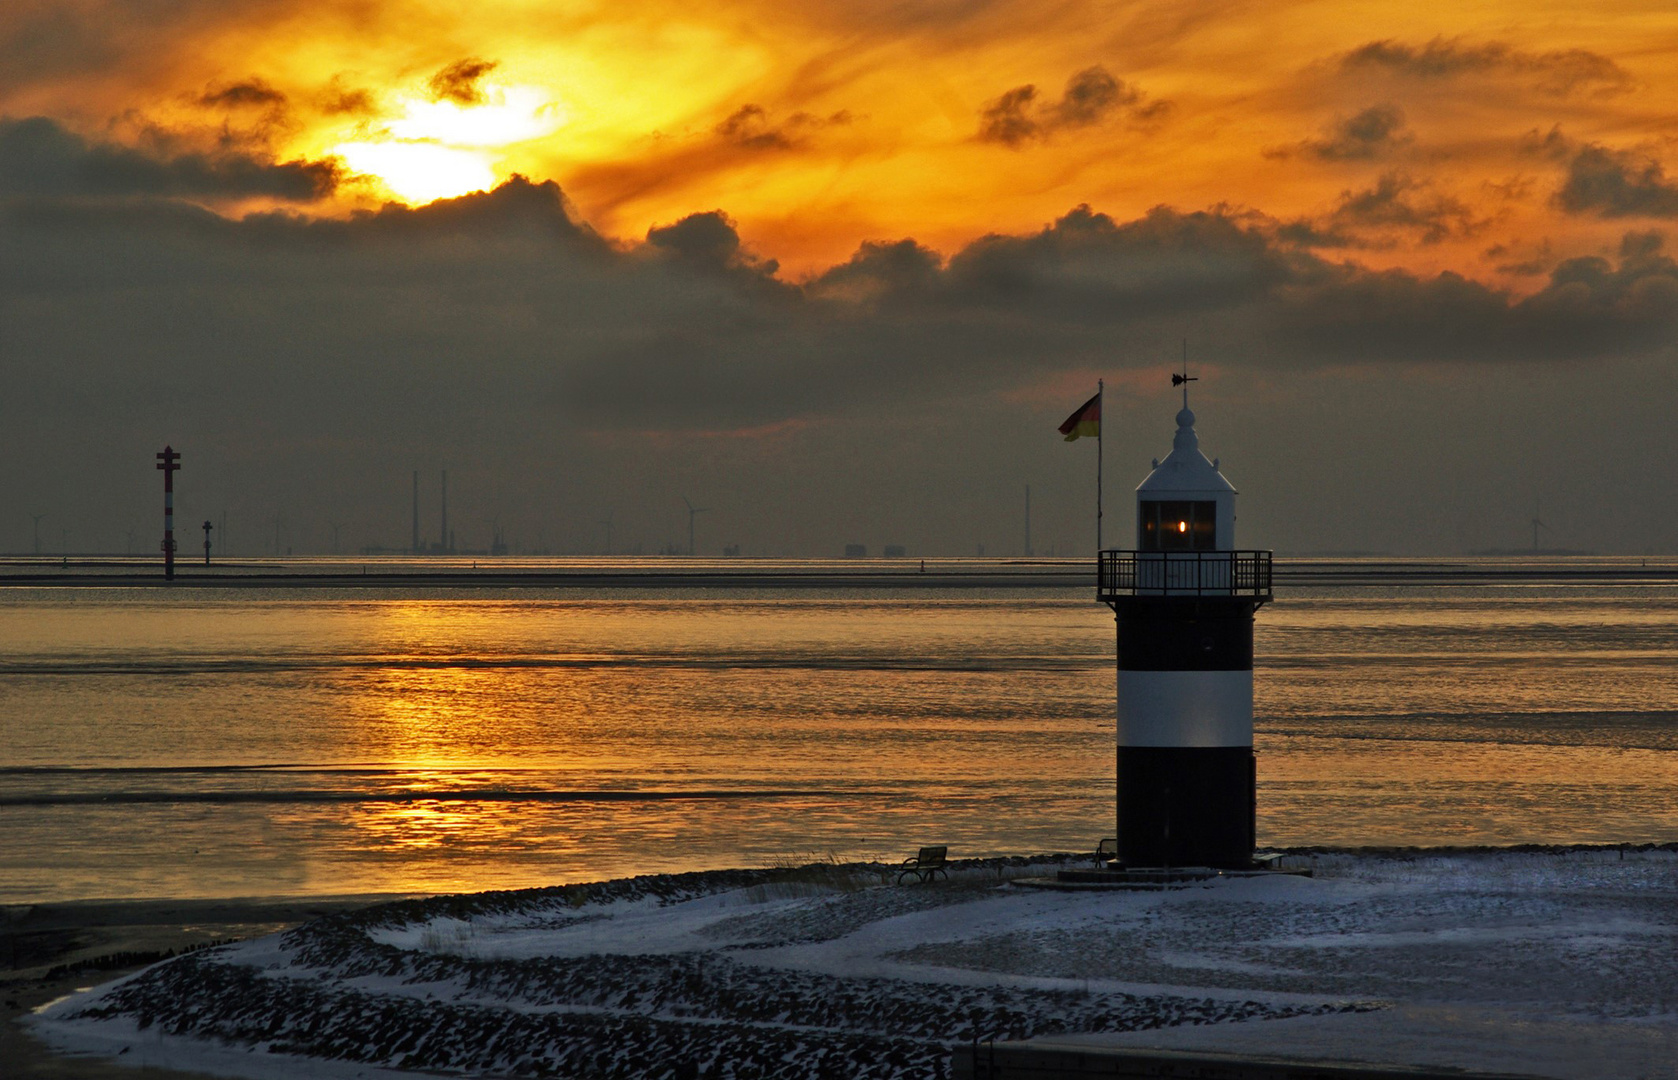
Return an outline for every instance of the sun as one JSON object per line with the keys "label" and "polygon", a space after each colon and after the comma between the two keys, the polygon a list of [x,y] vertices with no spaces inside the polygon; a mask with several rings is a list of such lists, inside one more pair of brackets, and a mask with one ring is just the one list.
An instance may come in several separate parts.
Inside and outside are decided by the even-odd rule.
{"label": "sun", "polygon": [[433,142],[395,139],[386,141],[339,144],[333,151],[355,173],[376,179],[380,185],[401,201],[415,205],[489,189],[495,185],[496,178],[491,155],[483,151],[446,146]]}
{"label": "sun", "polygon": [[396,116],[377,129],[339,142],[330,149],[352,172],[371,178],[399,200],[415,205],[492,188],[499,178],[498,167],[511,146],[550,135],[564,125],[567,115],[562,107],[534,87],[484,85],[477,104],[404,96],[396,102]]}

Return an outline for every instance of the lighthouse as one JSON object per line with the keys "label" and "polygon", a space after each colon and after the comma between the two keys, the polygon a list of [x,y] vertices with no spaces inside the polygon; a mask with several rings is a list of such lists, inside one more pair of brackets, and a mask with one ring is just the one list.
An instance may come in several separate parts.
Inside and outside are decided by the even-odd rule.
{"label": "lighthouse", "polygon": [[1114,610],[1117,627],[1117,858],[1126,868],[1202,866],[1231,869],[1251,866],[1255,843],[1256,761],[1253,749],[1253,633],[1255,612],[1271,598],[1271,552],[1234,548],[1236,488],[1201,451],[1185,389],[1172,449],[1137,487],[1135,549],[1100,552],[1098,596]]}

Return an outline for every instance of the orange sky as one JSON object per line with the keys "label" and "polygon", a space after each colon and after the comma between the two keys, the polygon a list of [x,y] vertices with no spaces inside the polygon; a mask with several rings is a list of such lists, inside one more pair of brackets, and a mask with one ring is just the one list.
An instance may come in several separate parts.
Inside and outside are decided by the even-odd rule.
{"label": "orange sky", "polygon": [[1519,290],[1536,286],[1559,258],[1612,251],[1627,230],[1659,224],[1665,203],[1608,195],[1570,207],[1557,199],[1573,168],[1604,160],[1660,195],[1678,132],[1678,9],[1659,3],[1262,3],[707,3],[486,0],[473,4],[336,0],[150,5],[131,0],[15,0],[0,13],[0,43],[30,60],[0,78],[0,115],[50,115],[91,136],[155,148],[236,145],[284,160],[338,158],[363,178],[307,212],[334,213],[396,195],[409,202],[474,189],[516,173],[559,181],[591,226],[625,241],[694,211],[724,209],[750,245],[794,278],[847,258],[862,240],[913,237],[947,254],[982,233],[1031,231],[1081,202],[1125,220],[1161,203],[1188,210],[1228,203],[1295,227],[1333,257],[1427,273],[1447,269]]}

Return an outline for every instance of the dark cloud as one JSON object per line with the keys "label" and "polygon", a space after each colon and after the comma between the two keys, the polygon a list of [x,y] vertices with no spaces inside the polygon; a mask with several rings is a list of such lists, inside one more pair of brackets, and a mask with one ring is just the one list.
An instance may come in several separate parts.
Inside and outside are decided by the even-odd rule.
{"label": "dark cloud", "polygon": [[1491,261],[1498,272],[1509,275],[1527,277],[1545,276],[1552,270],[1557,261],[1549,239],[1543,239],[1535,245],[1516,243],[1499,243],[1491,245],[1482,252],[1484,258]]}
{"label": "dark cloud", "polygon": [[1343,193],[1328,221],[1330,228],[1342,232],[1397,229],[1411,233],[1422,243],[1436,243],[1447,239],[1467,237],[1482,231],[1489,222],[1476,216],[1464,201],[1434,189],[1431,184],[1397,171],[1383,174],[1371,188]]}
{"label": "dark cloud", "polygon": [[648,244],[681,257],[723,265],[734,262],[740,251],[740,241],[734,222],[720,210],[688,215],[674,224],[650,229],[647,236]]}
{"label": "dark cloud", "polygon": [[1667,176],[1661,163],[1655,159],[1628,151],[1618,151],[1596,144],[1570,145],[1553,131],[1545,144],[1564,157],[1566,164],[1565,181],[1554,197],[1554,202],[1566,212],[1612,218],[1638,216],[1664,218],[1678,217],[1678,183]]}
{"label": "dark cloud", "polygon": [[[1072,467],[1052,429],[1080,396],[1039,408],[997,402],[1108,374],[1118,416],[1127,370],[1164,369],[1185,334],[1222,372],[1200,387],[1293,387],[1317,402],[1339,370],[1376,369],[1381,410],[1407,385],[1402,372],[1553,363],[1552,374],[1621,359],[1663,364],[1678,328],[1678,270],[1653,233],[1630,233],[1615,257],[1563,260],[1530,296],[1518,296],[1460,276],[1370,270],[1301,250],[1253,212],[1157,210],[1123,221],[1081,206],[1037,231],[984,237],[944,258],[909,239],[864,244],[848,261],[800,285],[779,280],[720,211],[687,216],[626,247],[606,242],[580,221],[556,185],[515,179],[486,194],[329,220],[272,212],[230,220],[176,199],[51,199],[17,192],[0,201],[0,300],[7,393],[0,396],[0,450],[31,467],[23,499],[50,509],[53,490],[75,490],[83,503],[155,515],[150,454],[166,440],[191,451],[184,499],[204,500],[212,469],[222,469],[235,523],[334,505],[373,541],[404,542],[408,469],[450,467],[451,521],[470,522],[522,506],[555,537],[569,518],[593,523],[617,504],[621,531],[632,506],[726,482],[792,552],[829,550],[844,527],[832,506],[927,521],[932,550],[967,550],[993,508],[961,508],[1000,469],[1013,506],[1017,476],[1061,476]],[[1366,470],[1410,451],[1439,418],[1416,406],[1391,440],[1358,426],[1333,464],[1355,478],[1325,536],[1365,505]],[[1283,484],[1314,457],[1283,431],[1314,431],[1312,414],[1262,391],[1266,406],[1207,410],[1214,424],[1248,412]],[[1109,450],[1140,466],[1170,436],[1168,399],[1148,440],[1115,423]],[[788,448],[744,439],[726,460],[707,449],[717,432],[820,430]],[[1226,427],[1202,433],[1258,487],[1257,452],[1237,457]],[[1439,493],[1428,489],[1408,509],[1434,509]],[[1549,404],[1562,413],[1578,407],[1570,391]]]}
{"label": "dark cloud", "polygon": [[773,278],[779,268],[776,260],[761,258],[742,245],[735,222],[721,210],[691,214],[670,225],[649,228],[643,252],[674,261],[688,270],[703,273],[729,273],[753,289],[781,290],[786,287]]}
{"label": "dark cloud", "polygon": [[811,296],[855,303],[882,299],[897,302],[924,296],[937,285],[943,261],[938,253],[909,239],[892,242],[864,242],[850,259],[829,269],[810,282],[807,287]]}
{"label": "dark cloud", "polygon": [[1140,92],[1127,86],[1098,65],[1077,73],[1069,79],[1061,100],[1052,110],[1054,118],[1059,126],[1080,127],[1098,123],[1116,108],[1137,104],[1141,98]]}
{"label": "dark cloud", "polygon": [[10,90],[35,79],[93,69],[114,62],[120,51],[116,43],[97,26],[98,21],[67,5],[57,5],[14,16],[0,26],[0,90]]}
{"label": "dark cloud", "polygon": [[1344,269],[1290,296],[1272,321],[1273,331],[1285,335],[1304,355],[1366,361],[1410,363],[1425,360],[1452,362],[1602,359],[1660,348],[1678,323],[1678,266],[1663,256],[1624,257],[1617,266],[1601,258],[1572,259],[1559,264],[1542,290],[1520,300],[1450,272],[1423,279],[1399,271],[1373,272]]}
{"label": "dark cloud", "polygon": [[1506,74],[1524,77],[1536,89],[1555,96],[1565,96],[1586,88],[1598,93],[1617,93],[1629,90],[1634,82],[1629,74],[1610,58],[1578,48],[1540,52],[1521,51],[1501,42],[1469,43],[1459,39],[1436,37],[1420,47],[1390,39],[1370,42],[1342,56],[1339,64],[1344,71],[1380,70],[1417,79],[1436,80],[1476,74]]}
{"label": "dark cloud", "polygon": [[791,146],[791,140],[782,132],[772,127],[764,109],[754,104],[747,104],[737,110],[716,127],[716,133],[727,141],[754,148],[768,148],[783,149]]}
{"label": "dark cloud", "polygon": [[1413,144],[1413,136],[1404,130],[1406,120],[1401,110],[1390,104],[1377,104],[1349,117],[1338,117],[1327,129],[1323,138],[1306,140],[1291,146],[1266,150],[1266,157],[1306,156],[1321,161],[1365,161],[1387,157]]}
{"label": "dark cloud", "polygon": [[1042,126],[1032,114],[1037,110],[1037,92],[1035,86],[1028,84],[1010,90],[985,105],[981,114],[979,137],[981,141],[997,142],[1010,146],[1017,146],[1043,134]]}
{"label": "dark cloud", "polygon": [[1145,93],[1111,75],[1104,67],[1095,66],[1076,73],[1069,79],[1060,101],[1050,102],[1040,99],[1036,86],[1028,84],[1011,89],[985,105],[981,112],[978,137],[981,141],[994,142],[1016,148],[1034,140],[1045,138],[1059,131],[1090,127],[1122,114],[1139,121],[1156,120],[1170,110],[1171,102],[1159,101],[1144,104]]}
{"label": "dark cloud", "polygon": [[[1111,342],[1124,339],[1129,355],[1167,355],[1174,335],[1190,324],[1198,337],[1239,343],[1243,363],[1260,368],[1359,363],[1504,363],[1577,359],[1656,348],[1678,324],[1678,280],[1669,259],[1625,256],[1619,265],[1562,264],[1546,287],[1525,300],[1451,273],[1425,277],[1332,263],[1288,248],[1264,227],[1221,212],[1183,213],[1162,209],[1128,223],[1080,207],[1037,234],[981,238],[940,265],[935,255],[909,242],[867,245],[849,261],[772,304],[728,311],[726,341],[688,326],[658,338],[656,348],[615,354],[611,369],[637,387],[683,387],[683,409],[721,398],[759,424],[790,415],[822,415],[874,402],[1025,381],[1092,363],[1111,364]],[[1461,226],[1434,220],[1392,192],[1378,192],[1358,209],[1390,227],[1428,231]],[[620,408],[601,367],[587,378],[592,414],[611,415]],[[786,412],[756,413],[769,400],[779,400]],[[637,417],[647,418],[647,398],[637,397]]]}
{"label": "dark cloud", "polygon": [[0,119],[0,193],[64,198],[130,196],[205,198],[236,198],[263,196],[300,202],[322,198],[334,190],[341,176],[334,162],[274,162],[245,152],[153,154],[114,144],[90,142],[48,118],[36,117],[18,120]]}
{"label": "dark cloud", "polygon": [[1476,236],[1490,226],[1493,219],[1477,215],[1465,201],[1437,188],[1434,182],[1396,169],[1384,173],[1368,188],[1343,190],[1332,210],[1320,215],[1275,221],[1259,216],[1253,226],[1285,245],[1302,248],[1389,249],[1405,244],[1430,244]]}
{"label": "dark cloud", "polygon": [[465,106],[484,104],[486,99],[481,86],[481,81],[499,66],[499,62],[475,57],[468,57],[455,62],[437,72],[426,84],[432,101],[450,101]]}
{"label": "dark cloud", "polygon": [[286,95],[257,77],[247,80],[208,90],[197,99],[199,104],[207,107],[230,108],[271,108],[282,107],[287,104]]}
{"label": "dark cloud", "polygon": [[1359,237],[1337,229],[1322,218],[1300,217],[1273,222],[1268,231],[1278,242],[1290,248],[1312,249],[1321,248],[1356,248],[1366,246]]}
{"label": "dark cloud", "polygon": [[140,139],[161,156],[175,157],[186,149],[186,144],[217,147],[220,151],[258,155],[270,149],[281,134],[290,127],[292,109],[288,96],[261,79],[255,77],[228,84],[211,87],[193,99],[194,104],[214,113],[216,120],[214,130],[167,129],[137,114],[131,114],[128,126],[138,126]]}
{"label": "dark cloud", "polygon": [[1275,248],[1266,237],[1220,212],[1181,213],[1159,208],[1140,219],[1122,224],[1081,205],[1039,233],[1026,236],[985,236],[951,257],[944,275],[945,297],[966,307],[1030,311],[1053,319],[1105,325],[1147,313],[1166,316],[1243,304],[1293,274],[1299,265],[1293,257]]}
{"label": "dark cloud", "polygon": [[842,110],[823,117],[803,111],[795,112],[779,123],[773,122],[766,110],[756,104],[745,104],[716,126],[715,133],[726,143],[754,150],[787,150],[803,145],[811,133],[825,127],[850,124],[852,118],[849,112]]}
{"label": "dark cloud", "polygon": [[1623,259],[1631,260],[1653,258],[1659,255],[1664,247],[1665,239],[1661,232],[1653,230],[1641,232],[1629,232],[1623,235],[1620,246],[1620,254]]}
{"label": "dark cloud", "polygon": [[324,91],[318,95],[317,104],[325,113],[364,116],[377,112],[377,101],[373,92],[367,89],[347,86],[342,76],[334,76]]}
{"label": "dark cloud", "polygon": [[[399,367],[407,386],[442,385],[471,356],[474,387],[449,393],[450,407],[515,392],[518,415],[549,412],[589,426],[726,427],[853,412],[954,386],[1002,388],[1083,366],[1124,339],[1141,355],[1167,349],[1189,320],[1201,337],[1242,342],[1243,362],[1260,368],[1318,363],[1567,359],[1655,341],[1678,325],[1678,283],[1670,260],[1640,238],[1615,265],[1583,259],[1561,264],[1542,291],[1521,301],[1463,277],[1375,273],[1302,253],[1261,222],[1219,211],[1183,213],[1162,208],[1127,223],[1081,207],[1034,234],[985,236],[945,260],[910,240],[864,245],[853,258],[800,286],[778,281],[721,212],[699,213],[651,231],[642,247],[619,252],[578,222],[555,185],[513,181],[491,193],[327,222],[270,214],[233,222],[188,209],[75,209],[71,203],[14,204],[4,220],[10,294],[74,300],[75,327],[42,313],[17,332],[57,359],[119,386],[152,354],[177,356],[182,378],[237,353],[264,409],[281,409],[288,391],[274,391],[297,365],[343,389],[345,402],[370,402],[393,390],[381,380]],[[1446,229],[1413,203],[1419,189],[1399,180],[1348,201],[1372,228]],[[408,422],[393,404],[377,423]]]}

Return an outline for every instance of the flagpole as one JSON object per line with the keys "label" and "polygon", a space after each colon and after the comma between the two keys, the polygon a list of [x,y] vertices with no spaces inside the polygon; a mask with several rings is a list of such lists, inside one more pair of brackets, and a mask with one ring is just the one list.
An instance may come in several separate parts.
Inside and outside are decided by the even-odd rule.
{"label": "flagpole", "polygon": [[1097,430],[1098,455],[1097,490],[1097,543],[1098,565],[1102,548],[1102,429],[1104,425],[1104,381],[1098,378],[1098,413],[1101,417]]}

